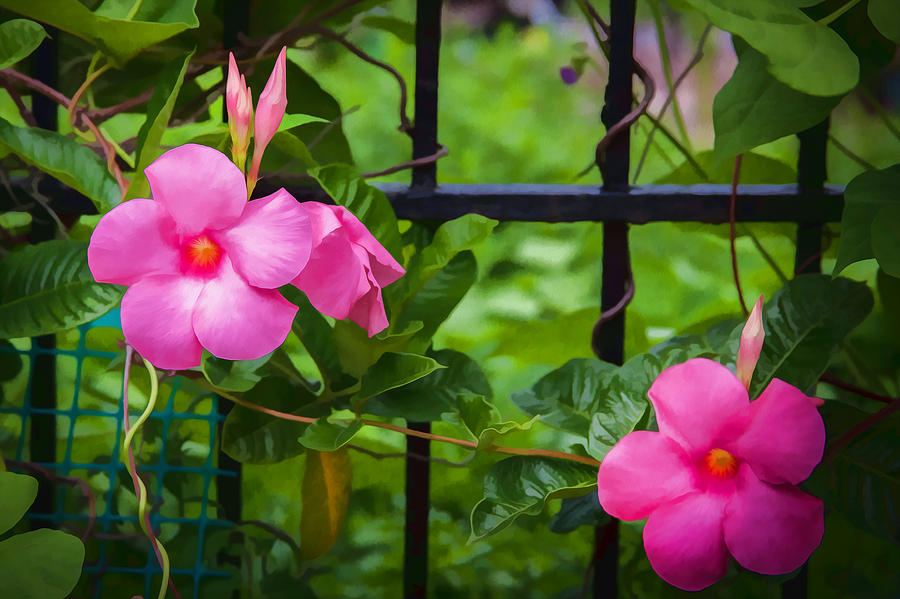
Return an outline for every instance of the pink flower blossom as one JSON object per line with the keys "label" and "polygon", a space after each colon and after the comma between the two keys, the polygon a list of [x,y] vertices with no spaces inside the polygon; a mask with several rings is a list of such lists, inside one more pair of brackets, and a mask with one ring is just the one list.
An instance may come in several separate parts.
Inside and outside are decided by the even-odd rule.
{"label": "pink flower blossom", "polygon": [[742,331],[739,349],[737,357],[736,372],[738,378],[748,390],[761,352],[765,336],[762,319],[763,296],[760,296],[754,306]]}
{"label": "pink flower blossom", "polygon": [[251,187],[255,184],[259,171],[263,154],[266,147],[279,128],[285,114],[287,101],[286,92],[286,48],[283,47],[277,58],[276,63],[263,91],[260,95],[258,100],[254,118],[254,135],[255,139],[253,157],[248,178]]}
{"label": "pink flower blossom", "polygon": [[344,207],[304,201],[301,206],[306,209],[311,224],[313,249],[309,262],[291,283],[306,293],[313,306],[322,313],[338,319],[349,318],[365,329],[370,337],[387,327],[388,323],[381,294],[381,288],[397,280],[406,272],[354,215]]}
{"label": "pink flower blossom", "polygon": [[120,306],[125,339],[144,357],[159,368],[182,369],[200,365],[203,347],[222,359],[254,359],[275,350],[286,338],[297,308],[281,296],[277,288],[293,280],[308,261],[311,246],[309,217],[296,200],[283,189],[266,197],[247,202],[245,180],[240,170],[219,151],[192,143],[168,151],[145,169],[153,199],[135,199],[121,204],[102,217],[93,233],[88,251],[89,266],[95,280],[129,286]]}
{"label": "pink flower blossom", "polygon": [[750,402],[746,388],[727,368],[711,360],[696,358],[664,370],[648,390],[660,432],[636,431],[625,436],[604,458],[598,472],[599,502],[610,515],[625,520],[648,519],[643,534],[646,553],[653,569],[667,582],[684,590],[699,590],[712,584],[725,575],[730,554],[747,569],[770,575],[788,573],[801,566],[820,543],[824,530],[823,503],[793,486],[806,479],[822,458],[825,440],[824,424],[813,402],[797,388],[774,378],[757,400]]}
{"label": "pink flower blossom", "polygon": [[245,78],[240,73],[232,53],[229,53],[229,65],[225,96],[228,115],[229,129],[232,142],[233,153],[236,158],[240,158],[239,164],[243,164],[250,141],[250,121],[253,113],[252,96],[250,88],[246,84]]}

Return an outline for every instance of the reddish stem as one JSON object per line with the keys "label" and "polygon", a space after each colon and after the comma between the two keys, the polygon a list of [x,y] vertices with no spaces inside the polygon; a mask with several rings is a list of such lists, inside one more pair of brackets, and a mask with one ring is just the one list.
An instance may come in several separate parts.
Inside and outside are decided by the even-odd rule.
{"label": "reddish stem", "polygon": [[734,281],[741,307],[747,317],[749,313],[744,297],[739,277],[736,249],[736,210],[737,190],[740,174],[742,158],[742,154],[738,154],[735,160],[735,164],[733,174],[729,210],[729,230],[731,261]]}

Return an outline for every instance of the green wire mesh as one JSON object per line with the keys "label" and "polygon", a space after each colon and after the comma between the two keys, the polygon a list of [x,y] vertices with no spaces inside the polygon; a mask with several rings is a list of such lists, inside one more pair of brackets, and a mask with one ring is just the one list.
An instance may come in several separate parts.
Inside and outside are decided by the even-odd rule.
{"label": "green wire mesh", "polygon": [[[155,597],[162,575],[151,546],[138,527],[137,502],[121,451],[124,407],[122,400],[122,362],[113,363],[121,333],[118,309],[95,322],[56,336],[57,348],[47,349],[26,338],[0,345],[0,381],[0,451],[12,469],[29,474],[53,485],[53,512],[38,513],[34,508],[26,518],[68,531],[87,540],[84,573],[72,597],[132,597],[142,589],[145,598]],[[216,568],[216,551],[225,545],[233,523],[217,518],[215,477],[233,477],[237,474],[217,467],[217,426],[224,417],[217,412],[217,397],[181,376],[161,380],[157,407],[135,439],[137,468],[148,488],[151,524],[171,555],[172,579],[184,599],[201,597],[202,588],[232,574]],[[54,356],[55,402],[36,402],[36,358],[45,354]],[[134,366],[129,391],[131,422],[135,421],[145,404],[149,385],[145,370]],[[34,450],[43,444],[44,455],[51,455],[47,444],[53,440],[31,438],[31,423],[43,419],[57,431],[54,461],[33,461]],[[37,388],[46,388],[46,381],[37,380]]]}

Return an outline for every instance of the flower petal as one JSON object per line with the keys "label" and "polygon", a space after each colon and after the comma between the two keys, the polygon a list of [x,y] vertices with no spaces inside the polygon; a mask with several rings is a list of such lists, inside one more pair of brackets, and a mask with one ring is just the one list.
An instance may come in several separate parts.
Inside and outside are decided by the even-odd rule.
{"label": "flower petal", "polygon": [[347,318],[359,298],[369,292],[370,286],[364,267],[342,229],[338,228],[332,231],[314,248],[304,269],[291,283],[304,291],[314,307],[323,314],[339,319]]}
{"label": "flower petal", "polygon": [[694,591],[703,589],[720,579],[727,572],[728,552],[723,536],[722,523],[724,510],[729,496],[720,494],[692,493],[662,506],[651,514],[643,531],[645,551],[652,567],[667,582],[683,590]]}
{"label": "flower petal", "polygon": [[158,275],[143,278],[129,288],[122,300],[121,309],[122,328],[126,341],[134,347],[140,355],[159,368],[170,369],[184,369],[200,365],[203,350],[191,326],[191,316],[204,284],[201,279],[174,275]]}
{"label": "flower petal", "polygon": [[180,234],[195,235],[209,229],[215,230],[227,227],[235,223],[241,215],[247,202],[246,183],[243,174],[225,155],[212,148],[195,144],[185,144],[166,152],[145,169],[154,199],[162,203],[174,220]]}
{"label": "flower petal", "polygon": [[365,249],[370,254],[372,272],[379,286],[384,287],[400,278],[406,272],[393,257],[378,241],[354,214],[342,206],[333,206],[335,213],[346,230],[348,236],[351,241]]}
{"label": "flower petal", "polygon": [[[369,338],[388,327],[388,323],[380,288],[372,273],[369,269],[365,269],[365,273],[370,289],[360,297],[352,307],[348,317],[354,322],[367,331]],[[357,253],[366,251],[356,246]]]}
{"label": "flower petal", "polygon": [[825,427],[815,403],[800,390],[779,379],[773,379],[759,397],[750,404],[750,422],[747,429],[734,445],[734,452],[749,463],[756,475],[768,482],[775,484],[796,484],[807,478],[822,458],[825,444]]}
{"label": "flower petal", "polygon": [[88,249],[88,264],[96,281],[130,286],[145,276],[160,274],[179,274],[180,257],[174,230],[174,223],[163,205],[153,200],[145,199],[135,199],[119,205],[103,216],[98,223],[92,235]]}
{"label": "flower petal", "polygon": [[225,257],[220,265],[218,275],[207,282],[198,299],[192,321],[193,327],[202,346],[218,357],[233,360],[255,359],[275,350],[286,338],[298,308],[283,298],[277,290],[260,289],[250,285],[234,271],[229,258]]}
{"label": "flower petal", "polygon": [[788,573],[800,567],[820,544],[824,531],[824,507],[823,502],[791,485],[772,485],[760,480],[745,463],[738,474],[736,492],[726,509],[723,525],[725,541],[730,552],[740,564],[746,568],[763,574],[774,575]]}
{"label": "flower petal", "polygon": [[298,275],[308,261],[311,247],[311,234],[309,218],[296,199],[283,188],[270,195],[249,202],[236,225],[217,233],[214,237],[225,249],[236,271],[253,286],[271,289],[287,284]]}
{"label": "flower petal", "polygon": [[674,439],[686,450],[693,461],[715,446],[737,438],[745,431],[749,417],[749,398],[746,390],[733,373],[719,363],[703,358],[695,358],[666,369],[659,375],[650,388],[648,394],[653,405],[660,432]]}
{"label": "flower petal", "polygon": [[598,472],[598,494],[600,503],[605,511],[614,517],[624,520],[636,520],[646,518],[661,505],[697,489],[693,469],[684,450],[673,440],[657,432],[645,431],[634,431],[622,438],[604,457]]}

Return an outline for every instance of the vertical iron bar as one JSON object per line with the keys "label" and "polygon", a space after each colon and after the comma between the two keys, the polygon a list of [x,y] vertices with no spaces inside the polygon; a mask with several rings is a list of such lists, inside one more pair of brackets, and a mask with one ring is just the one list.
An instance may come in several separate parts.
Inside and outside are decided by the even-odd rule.
{"label": "vertical iron bar", "polygon": [[[610,71],[601,118],[607,130],[628,114],[632,105],[632,64],[635,15],[635,0],[610,0]],[[616,305],[624,295],[630,278],[630,259],[628,241],[628,224],[619,222],[605,222],[603,226],[603,240],[601,310],[606,311]],[[595,530],[593,595],[595,599],[616,598],[618,580],[619,524],[616,519]],[[604,190],[623,190],[628,188],[630,157],[630,129],[614,138],[602,157],[600,165]],[[599,358],[620,365],[624,357],[624,311],[602,326],[595,338],[594,350]]]}
{"label": "vertical iron bar", "polygon": [[[442,0],[418,0],[416,12],[416,58],[414,112],[414,126],[412,132],[413,159],[426,156],[437,151],[438,81]],[[428,537],[430,501],[430,462],[426,459],[413,459],[406,457],[405,490],[406,497],[403,576],[403,595],[405,599],[424,598],[427,592],[428,570]],[[436,188],[436,163],[417,167],[412,170],[411,187],[423,190]],[[426,440],[407,436],[407,453],[430,458],[430,443]],[[411,422],[407,425],[412,429],[430,433],[430,422]]]}
{"label": "vertical iron bar", "polygon": [[[829,118],[817,125],[797,134],[800,141],[797,170],[798,174],[798,188],[801,193],[821,194],[827,175],[827,164],[826,155]],[[821,224],[800,222],[797,227],[795,263],[795,274],[821,273],[822,232],[823,228]],[[796,576],[781,585],[781,599],[806,599],[808,594],[807,584],[808,580],[808,565],[804,564]]]}
{"label": "vertical iron bar", "polygon": [[[51,353],[34,354],[32,365],[31,408],[52,409],[56,407],[56,364],[55,355]],[[56,460],[56,417],[50,414],[30,414],[30,461],[53,464]],[[58,31],[47,29],[51,37],[44,40],[32,56],[32,73],[35,78],[55,89],[58,85]],[[32,110],[39,128],[57,131],[57,106],[54,101],[36,92],[32,96]],[[38,477],[39,485],[38,493],[31,510],[39,514],[51,514],[55,512],[55,490],[47,477]],[[35,243],[51,240],[55,237],[55,222],[45,215],[33,220],[29,241]],[[56,337],[52,334],[34,337],[31,341],[36,348],[51,350],[56,347]],[[31,527],[36,528],[53,526],[52,519],[36,519],[31,521]]]}

